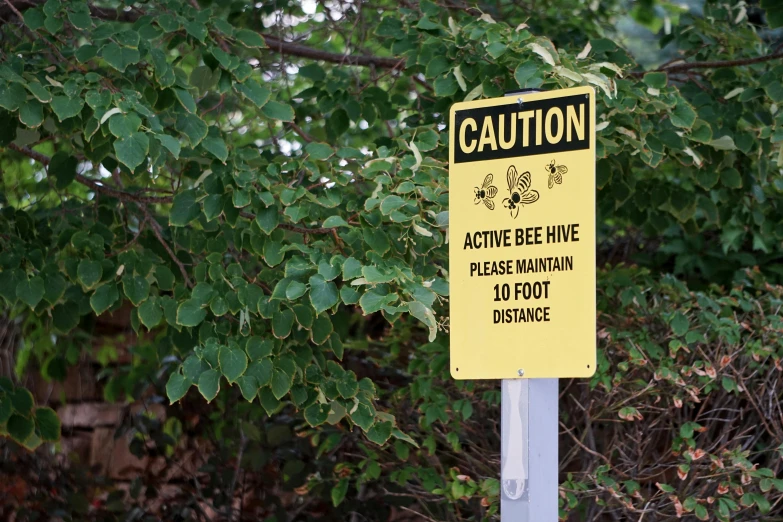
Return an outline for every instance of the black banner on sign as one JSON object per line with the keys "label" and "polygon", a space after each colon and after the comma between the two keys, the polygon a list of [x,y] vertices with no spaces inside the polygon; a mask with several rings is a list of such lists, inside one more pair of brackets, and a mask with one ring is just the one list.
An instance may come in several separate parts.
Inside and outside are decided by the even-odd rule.
{"label": "black banner on sign", "polygon": [[454,162],[461,163],[587,149],[590,145],[591,122],[590,103],[586,94],[565,97],[532,101],[524,101],[522,105],[517,103],[455,111],[455,133]]}

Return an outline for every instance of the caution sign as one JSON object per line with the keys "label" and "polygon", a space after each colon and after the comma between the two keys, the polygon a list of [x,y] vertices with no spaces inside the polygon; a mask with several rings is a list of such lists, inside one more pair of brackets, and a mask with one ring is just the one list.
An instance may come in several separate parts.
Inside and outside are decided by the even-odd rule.
{"label": "caution sign", "polygon": [[451,375],[457,379],[484,379],[586,377],[596,372],[595,94],[590,86],[563,90],[532,93],[454,104],[450,116],[449,217]]}

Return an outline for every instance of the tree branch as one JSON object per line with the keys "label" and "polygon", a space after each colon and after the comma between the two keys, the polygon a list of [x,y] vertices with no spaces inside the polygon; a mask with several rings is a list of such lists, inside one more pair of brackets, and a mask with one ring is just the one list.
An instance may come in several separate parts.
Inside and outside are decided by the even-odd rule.
{"label": "tree branch", "polygon": [[367,55],[349,55],[325,51],[290,42],[286,42],[270,35],[264,34],[260,34],[265,40],[270,50],[286,55],[295,56],[317,60],[321,60],[332,63],[362,66],[373,66],[396,70],[400,70],[404,69],[405,58],[400,59]]}
{"label": "tree branch", "polygon": [[179,259],[171,248],[162,236],[162,226],[149,213],[145,205],[138,205],[146,217],[145,218],[151,225],[152,231],[160,243],[169,255],[172,260],[178,267],[188,288],[192,288],[193,286],[189,278],[187,270],[184,265]]}
{"label": "tree branch", "polygon": [[[395,70],[403,70],[405,59],[367,55],[354,55],[329,52],[296,43],[284,41],[272,35],[258,33],[266,42],[270,51],[286,55],[325,61],[343,65],[372,66]],[[141,12],[118,10],[97,7],[90,4],[90,11],[92,16],[99,19],[132,23],[140,18]],[[44,0],[25,0],[21,2],[17,0],[18,7],[11,3],[11,0],[4,0],[5,4],[21,17],[19,11],[45,3]],[[0,18],[7,18],[7,14],[4,9],[0,9]],[[195,1],[191,1],[191,5],[198,5]]]}
{"label": "tree branch", "polygon": [[[277,226],[282,229],[304,234],[331,234],[335,227],[329,227],[309,228],[283,223],[279,223]],[[240,216],[249,219],[255,219],[255,215],[247,212],[240,212]]]}
{"label": "tree branch", "polygon": [[752,65],[778,59],[783,58],[783,51],[767,55],[753,58],[719,61],[685,62],[676,62],[669,65],[665,65],[652,71],[636,71],[629,74],[636,77],[641,77],[648,72],[678,72],[689,71],[695,69],[708,69]]}
{"label": "tree branch", "polygon": [[[172,196],[163,196],[159,197],[145,196],[118,190],[86,177],[80,174],[76,174],[75,180],[97,192],[112,197],[126,201],[132,201],[137,203],[150,204],[161,204],[170,203],[174,200]],[[45,166],[49,165],[50,161],[49,157],[26,147],[21,147],[11,142],[7,147],[28,157],[37,161]]]}
{"label": "tree branch", "polygon": [[[121,191],[105,185],[77,173],[75,180],[84,185],[99,193],[125,201],[131,201],[142,205],[171,203],[173,200],[173,196],[162,196],[158,197],[142,195]],[[333,227],[329,227],[307,228],[289,224],[281,223],[277,227],[287,230],[304,234],[330,234],[336,229]],[[49,157],[26,147],[21,147],[11,142],[7,147],[41,163],[45,166],[49,165],[50,161]],[[256,216],[247,212],[241,212],[240,216],[253,220]],[[154,225],[158,223],[153,220],[153,230],[160,232]],[[152,218],[147,214],[148,220]]]}

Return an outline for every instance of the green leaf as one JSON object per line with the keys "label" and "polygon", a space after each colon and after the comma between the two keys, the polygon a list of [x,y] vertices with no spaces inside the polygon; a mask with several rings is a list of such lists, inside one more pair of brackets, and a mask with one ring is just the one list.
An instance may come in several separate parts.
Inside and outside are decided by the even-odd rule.
{"label": "green leaf", "polygon": [[271,382],[273,371],[273,363],[268,357],[259,360],[253,361],[248,367],[245,373],[246,376],[253,376],[257,381],[259,386],[266,386]]}
{"label": "green leaf", "polygon": [[216,137],[207,137],[201,142],[201,146],[217,158],[222,162],[225,163],[228,157],[228,150],[223,139]]}
{"label": "green leaf", "polygon": [[63,303],[55,306],[52,311],[53,326],[61,333],[68,333],[79,324],[79,308],[73,303]]}
{"label": "green leaf", "polygon": [[161,144],[164,147],[173,155],[175,159],[179,159],[179,155],[181,150],[179,140],[171,136],[163,134],[158,134],[154,136]]}
{"label": "green leaf", "polygon": [[45,287],[43,279],[37,275],[29,279],[25,279],[19,282],[16,287],[16,297],[26,304],[31,308],[35,308],[44,296],[45,291]]}
{"label": "green leaf", "polygon": [[[76,4],[67,11],[67,16],[72,25],[78,29],[87,30],[92,27],[92,21],[89,9],[85,4]],[[83,9],[78,8],[83,6]]]}
{"label": "green leaf", "polygon": [[324,220],[323,225],[324,228],[333,228],[342,226],[346,227],[350,227],[351,225],[345,221],[346,220],[340,216],[334,215],[330,216]]}
{"label": "green leaf", "polygon": [[324,423],[327,419],[330,412],[330,406],[326,404],[313,403],[304,410],[304,417],[307,423],[312,427],[318,426]]}
{"label": "green leaf", "polygon": [[27,93],[24,87],[17,83],[8,83],[2,82],[0,85],[0,106],[10,111],[15,111],[26,101]]}
{"label": "green leaf", "polygon": [[38,82],[32,81],[26,84],[27,89],[32,93],[35,98],[39,101],[43,103],[48,103],[52,101],[52,96],[46,88]]}
{"label": "green leaf", "polygon": [[207,311],[203,309],[201,303],[194,299],[190,299],[182,302],[177,308],[176,319],[177,324],[188,327],[194,327],[199,325],[203,321],[206,316]]}
{"label": "green leaf", "polygon": [[327,315],[319,315],[313,323],[311,331],[311,338],[314,344],[321,345],[328,340],[333,331],[333,326],[331,321]]}
{"label": "green leaf", "polygon": [[[770,99],[776,103],[780,103],[783,102],[783,85],[780,81],[776,81],[769,84],[764,87],[766,92]],[[783,8],[780,10],[783,11]]]}
{"label": "green leaf", "polygon": [[294,322],[294,313],[290,310],[286,309],[275,313],[272,319],[272,328],[274,336],[281,339],[288,337]]}
{"label": "green leaf", "polygon": [[398,210],[403,207],[407,203],[400,196],[394,195],[389,195],[382,200],[380,205],[380,209],[383,214],[388,216],[392,211]]}
{"label": "green leaf", "polygon": [[33,434],[34,428],[34,423],[32,419],[16,414],[12,414],[6,425],[6,429],[13,439],[20,443],[24,441]]}
{"label": "green leaf", "polygon": [[337,381],[337,387],[338,391],[343,398],[347,399],[351,399],[356,396],[359,390],[358,383],[355,378],[355,376],[351,376],[354,378],[347,378]]}
{"label": "green leaf", "polygon": [[262,107],[261,111],[266,117],[287,122],[294,122],[294,109],[289,105],[279,102],[273,100],[268,102]]}
{"label": "green leaf", "polygon": [[778,0],[761,0],[761,8],[764,9],[769,27],[773,29],[783,27],[783,7]]}
{"label": "green leaf", "polygon": [[190,384],[196,384],[201,374],[209,368],[208,364],[192,353],[191,355],[186,358],[182,365],[182,370],[184,376]]}
{"label": "green leaf", "polygon": [[708,144],[717,150],[736,150],[737,148],[732,137],[728,136],[722,136],[722,137],[709,141]]}
{"label": "green leaf", "polygon": [[247,353],[251,360],[255,361],[271,355],[274,347],[274,342],[270,339],[263,339],[260,337],[255,336],[250,338],[246,347]]}
{"label": "green leaf", "polygon": [[432,310],[421,302],[413,301],[408,304],[409,310],[412,315],[424,323],[429,328],[429,341],[433,342],[437,334],[437,321]]}
{"label": "green leaf", "polygon": [[127,114],[118,113],[111,116],[108,121],[110,133],[118,138],[128,138],[137,132],[142,122],[138,115],[134,112],[130,112]]}
{"label": "green leaf", "polygon": [[241,29],[236,31],[234,36],[237,41],[243,45],[250,48],[266,48],[267,46],[263,38],[257,33],[253,31],[245,29]]}
{"label": "green leaf", "polygon": [[310,290],[310,300],[312,305],[317,315],[335,305],[339,300],[338,290],[334,283],[326,280],[321,274],[315,274],[309,278]]}
{"label": "green leaf", "polygon": [[124,72],[128,66],[139,62],[140,58],[139,50],[135,48],[122,47],[117,44],[112,42],[107,44],[102,47],[100,54],[109,65],[120,72]]}
{"label": "green leaf", "polygon": [[119,293],[116,285],[112,282],[99,286],[90,298],[90,305],[96,315],[100,315],[116,303],[119,298]]}
{"label": "green leaf", "polygon": [[334,280],[340,273],[341,268],[338,263],[333,264],[325,261],[319,262],[318,272],[325,280],[330,281]]}
{"label": "green leaf", "polygon": [[169,379],[166,385],[166,393],[172,405],[185,396],[191,385],[191,381],[177,371],[170,375]]}
{"label": "green leaf", "polygon": [[48,275],[44,281],[45,287],[44,299],[51,304],[55,304],[62,296],[66,288],[66,281],[58,274],[53,275]]}
{"label": "green leaf", "polygon": [[69,97],[67,96],[54,96],[51,102],[51,108],[61,122],[69,118],[79,115],[84,105],[84,99],[80,96]]}
{"label": "green leaf", "polygon": [[387,301],[387,296],[381,295],[371,290],[364,293],[360,299],[359,303],[365,315],[380,311],[383,306]]}
{"label": "green leaf", "polygon": [[743,184],[741,174],[735,169],[730,167],[721,171],[721,183],[728,188],[735,189],[741,188]]}
{"label": "green leaf", "polygon": [[692,107],[684,99],[679,99],[675,108],[671,113],[671,121],[673,125],[677,127],[690,129],[693,125],[696,119],[696,113]]}
{"label": "green leaf", "polygon": [[344,263],[342,268],[343,272],[343,278],[347,280],[354,279],[362,276],[362,265],[359,261],[352,257],[349,257]]}
{"label": "green leaf", "polygon": [[19,110],[19,116],[20,122],[30,128],[35,128],[42,124],[44,120],[43,110],[43,106],[38,100],[32,99],[23,103]]}
{"label": "green leaf", "polygon": [[351,287],[347,285],[343,285],[340,289],[340,297],[345,304],[354,304],[358,303],[361,296],[358,291]]}
{"label": "green leaf", "polygon": [[194,148],[208,135],[208,125],[200,118],[194,114],[184,113],[186,114],[179,114],[175,126],[178,131],[187,137],[192,147]]}
{"label": "green leaf", "polygon": [[536,62],[530,60],[522,63],[516,68],[514,76],[520,88],[529,87],[528,83],[532,79],[541,76],[541,72]]}
{"label": "green leaf", "polygon": [[139,319],[143,325],[150,329],[158,325],[163,316],[163,312],[159,304],[153,299],[148,299],[142,303],[138,310]]}
{"label": "green leaf", "polygon": [[94,58],[98,55],[99,48],[95,46],[90,44],[86,44],[78,48],[74,54],[76,58],[80,63],[84,63]]}
{"label": "green leaf", "polygon": [[650,87],[657,89],[661,89],[665,88],[668,81],[668,76],[666,72],[649,72],[643,75],[643,82]]}
{"label": "green leaf", "polygon": [[236,90],[258,107],[261,108],[267,103],[271,95],[271,91],[267,88],[261,85],[257,81],[250,79],[245,82],[235,85]]}
{"label": "green leaf", "polygon": [[229,312],[229,306],[227,302],[223,297],[217,296],[210,301],[210,309],[215,316],[221,316]]}
{"label": "green leaf", "polygon": [[332,502],[334,507],[338,507],[343,501],[346,495],[348,488],[349,482],[347,478],[342,478],[335,487],[331,490],[331,496]]}
{"label": "green leaf", "polygon": [[489,55],[496,59],[503,55],[507,49],[507,45],[501,42],[494,42],[487,46],[486,50]]}
{"label": "green leaf", "polygon": [[690,327],[690,323],[688,319],[685,315],[680,312],[677,312],[672,319],[670,325],[675,335],[682,336],[686,334]]}
{"label": "green leaf", "polygon": [[146,134],[141,132],[136,132],[125,138],[114,141],[114,149],[118,160],[125,165],[132,171],[144,162],[149,150],[149,140]]}
{"label": "green leaf", "polygon": [[307,287],[302,283],[298,281],[291,281],[286,288],[285,295],[288,300],[295,300],[302,296],[307,291]]}
{"label": "green leaf", "polygon": [[219,391],[221,374],[216,369],[210,369],[201,374],[198,381],[198,389],[202,396],[210,403],[217,395]]}
{"label": "green leaf", "polygon": [[259,401],[266,412],[270,416],[274,413],[279,410],[281,405],[279,400],[275,398],[270,388],[268,387],[261,387],[258,393]]}
{"label": "green leaf", "polygon": [[387,421],[385,422],[377,422],[371,427],[367,433],[367,438],[371,441],[379,445],[383,445],[388,441],[392,434],[392,422]]}
{"label": "green leaf", "polygon": [[102,264],[100,262],[89,259],[84,259],[78,264],[77,273],[78,279],[85,289],[93,288],[101,279],[103,274]]}
{"label": "green leaf", "polygon": [[287,394],[291,387],[293,381],[293,377],[289,375],[281,368],[275,367],[273,370],[271,382],[271,389],[274,396],[278,400]]}
{"label": "green leaf", "polygon": [[310,142],[305,148],[305,152],[309,155],[311,159],[318,160],[324,160],[328,158],[334,154],[332,147],[325,143],[315,142]]}
{"label": "green leaf", "polygon": [[10,397],[0,394],[0,426],[4,425],[13,413]]}
{"label": "green leaf", "polygon": [[24,416],[29,416],[34,403],[33,397],[31,392],[25,388],[17,387],[14,391],[9,393],[11,401],[14,411]]}
{"label": "green leaf", "polygon": [[45,16],[41,8],[32,8],[24,11],[24,22],[30,29],[34,31],[44,26]]}
{"label": "green leaf", "polygon": [[190,113],[196,113],[197,109],[196,103],[191,93],[187,90],[179,88],[173,89],[175,96],[182,106]]}
{"label": "green leaf", "polygon": [[208,31],[206,26],[202,23],[195,21],[186,21],[184,24],[185,29],[188,34],[203,43],[208,35]]}
{"label": "green leaf", "polygon": [[133,305],[138,307],[149,295],[150,286],[146,278],[136,275],[132,276],[127,273],[122,279],[124,292]]}
{"label": "green leaf", "polygon": [[66,188],[73,182],[77,174],[78,160],[74,157],[63,151],[57,151],[51,158],[48,168],[49,175],[53,175],[56,180],[55,184],[56,188],[61,190]]}
{"label": "green leaf", "polygon": [[253,376],[245,375],[238,378],[237,383],[243,396],[248,402],[252,402],[257,395],[259,387],[258,380]]}
{"label": "green leaf", "polygon": [[255,219],[256,222],[263,232],[268,235],[278,226],[279,220],[279,212],[276,206],[274,205],[258,210]]}
{"label": "green leaf", "polygon": [[429,79],[435,78],[441,75],[451,69],[451,63],[444,55],[436,55],[428,63],[425,70],[425,77]]}
{"label": "green leaf", "polygon": [[385,273],[380,270],[375,266],[364,266],[361,271],[363,276],[367,281],[369,283],[375,284],[388,282],[393,281],[395,277],[393,273]]}
{"label": "green leaf", "polygon": [[171,210],[169,216],[169,225],[176,227],[183,227],[198,217],[202,209],[196,199],[196,194],[195,190],[185,190],[174,196]]}
{"label": "green leaf", "polygon": [[219,362],[222,373],[230,383],[236,382],[239,377],[243,375],[248,365],[247,357],[242,350],[225,346],[221,346],[219,353]]}

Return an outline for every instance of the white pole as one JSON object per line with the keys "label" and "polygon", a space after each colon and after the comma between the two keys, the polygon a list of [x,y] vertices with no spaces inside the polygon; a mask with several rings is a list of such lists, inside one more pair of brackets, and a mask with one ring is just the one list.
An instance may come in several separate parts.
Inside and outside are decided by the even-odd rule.
{"label": "white pole", "polygon": [[501,522],[558,522],[558,470],[559,466],[558,447],[558,379],[504,379],[502,383],[501,408]]}

